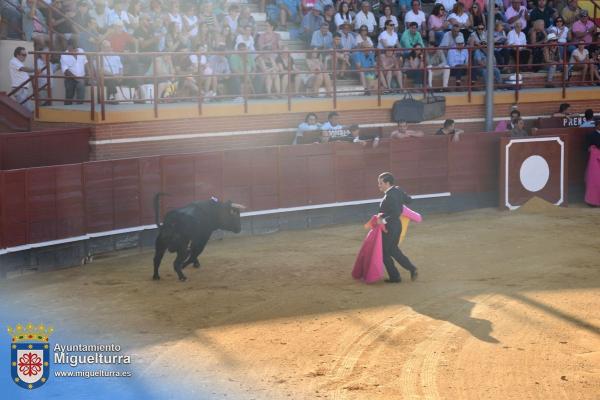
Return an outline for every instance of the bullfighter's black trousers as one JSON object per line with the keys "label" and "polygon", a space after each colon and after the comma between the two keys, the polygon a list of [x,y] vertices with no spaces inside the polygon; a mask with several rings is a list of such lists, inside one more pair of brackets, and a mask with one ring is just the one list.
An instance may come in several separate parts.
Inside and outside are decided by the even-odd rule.
{"label": "bullfighter's black trousers", "polygon": [[386,269],[390,280],[395,281],[400,280],[400,276],[399,272],[395,266],[394,261],[395,260],[405,269],[413,273],[416,271],[416,267],[412,263],[401,251],[398,246],[398,242],[402,228],[399,221],[393,221],[386,225],[387,232],[384,232],[382,236],[383,260]]}

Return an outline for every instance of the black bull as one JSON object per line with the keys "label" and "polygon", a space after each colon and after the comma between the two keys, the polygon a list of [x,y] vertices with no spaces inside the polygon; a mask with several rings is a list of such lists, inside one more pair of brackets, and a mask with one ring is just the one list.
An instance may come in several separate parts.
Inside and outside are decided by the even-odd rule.
{"label": "black bull", "polygon": [[161,225],[159,219],[159,207],[160,197],[164,193],[157,193],[154,199],[154,206],[156,221],[159,231],[155,244],[154,271],[153,280],[161,279],[158,272],[161,261],[166,250],[178,253],[173,265],[180,281],[185,281],[186,277],[181,271],[192,262],[196,268],[200,266],[197,259],[204,249],[211,235],[215,230],[220,229],[231,231],[238,234],[241,230],[240,209],[244,207],[230,202],[221,202],[215,199],[192,203],[184,207],[168,211]]}

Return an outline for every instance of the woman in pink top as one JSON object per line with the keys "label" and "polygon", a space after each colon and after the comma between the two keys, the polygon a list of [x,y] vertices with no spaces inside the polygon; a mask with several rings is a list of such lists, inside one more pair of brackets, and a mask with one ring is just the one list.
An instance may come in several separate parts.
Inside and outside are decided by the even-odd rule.
{"label": "woman in pink top", "polygon": [[429,34],[429,43],[435,42],[436,46],[440,46],[439,45],[449,24],[446,18],[446,11],[442,3],[438,3],[434,5],[431,15],[430,15],[428,20]]}

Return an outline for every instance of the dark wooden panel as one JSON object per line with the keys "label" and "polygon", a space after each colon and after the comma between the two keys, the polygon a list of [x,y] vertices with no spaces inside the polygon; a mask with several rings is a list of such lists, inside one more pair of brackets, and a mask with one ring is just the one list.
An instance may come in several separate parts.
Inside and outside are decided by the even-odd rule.
{"label": "dark wooden panel", "polygon": [[223,152],[219,151],[220,152],[213,152],[201,153],[195,157],[195,199],[200,201],[208,199],[214,196],[221,199],[223,195]]}
{"label": "dark wooden panel", "polygon": [[56,200],[56,176],[55,169],[51,167],[45,168],[34,168],[27,171],[27,195],[29,215],[28,221],[29,227],[29,243],[35,243],[57,239]]}
{"label": "dark wooden panel", "polygon": [[162,180],[162,189],[167,195],[162,198],[163,204],[163,211],[168,211],[172,209],[184,206],[196,200],[195,195],[195,156],[189,155],[179,155],[175,156],[165,156],[161,157]]}
{"label": "dark wooden panel", "polygon": [[114,229],[114,212],[112,162],[110,161],[97,162],[87,163],[83,165],[84,198],[87,233],[106,231]]}
{"label": "dark wooden panel", "polygon": [[251,150],[252,167],[253,175],[251,193],[251,201],[252,209],[259,210],[273,209],[279,207],[279,187],[278,176],[279,160],[277,147],[267,147],[260,149],[255,149]]}
{"label": "dark wooden panel", "polygon": [[153,200],[155,195],[161,191],[161,180],[160,157],[150,157],[148,158],[139,158],[139,164],[140,193],[141,219],[141,223],[145,225],[155,223],[154,207]]}
{"label": "dark wooden panel", "polygon": [[252,200],[251,189],[254,175],[252,169],[252,154],[245,150],[230,150],[223,153],[223,200],[227,200],[246,205],[249,211],[253,209]]}
{"label": "dark wooden panel", "polygon": [[335,181],[335,197],[338,202],[364,199],[365,191],[364,185],[365,163],[365,149],[359,144],[338,142],[334,144],[335,157],[334,155]]}
{"label": "dark wooden panel", "polygon": [[14,171],[4,171],[1,186],[1,190],[3,197],[2,206],[3,226],[2,224],[4,247],[10,247],[28,243],[27,196],[26,184],[27,174],[27,170],[18,170]]}
{"label": "dark wooden panel", "polygon": [[308,166],[309,160],[307,149],[311,147],[318,147],[321,145],[313,145],[309,146],[281,146],[279,149],[279,173],[280,207],[284,208],[305,205],[309,203],[309,185],[310,179]]}
{"label": "dark wooden panel", "polygon": [[317,204],[332,203],[336,201],[335,194],[335,175],[334,148],[334,143],[326,143],[317,145],[309,145],[309,147],[313,147],[317,150],[314,155],[308,155],[309,197],[308,204]]}
{"label": "dark wooden panel", "polygon": [[53,167],[56,173],[56,207],[57,229],[57,237],[62,238],[78,236],[86,234],[85,219],[84,194],[83,190],[82,171],[82,164],[69,165]]}
{"label": "dark wooden panel", "polygon": [[137,159],[130,159],[128,160],[117,160],[113,161],[113,181],[114,189],[113,193],[114,203],[114,220],[115,229],[141,225],[140,193],[139,164]]}

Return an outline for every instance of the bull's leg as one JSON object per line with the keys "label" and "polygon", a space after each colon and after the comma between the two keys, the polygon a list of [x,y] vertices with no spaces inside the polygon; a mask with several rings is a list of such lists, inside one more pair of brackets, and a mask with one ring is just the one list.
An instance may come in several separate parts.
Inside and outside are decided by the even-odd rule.
{"label": "bull's leg", "polygon": [[162,238],[160,232],[155,243],[154,267],[153,280],[159,280],[160,278],[158,271],[163,257],[165,252],[167,248],[167,245]]}
{"label": "bull's leg", "polygon": [[203,237],[198,240],[193,241],[191,247],[189,256],[184,263],[183,268],[192,263],[195,268],[199,268],[200,264],[198,260],[198,256],[202,253],[208,241],[208,237]]}
{"label": "bull's leg", "polygon": [[188,252],[187,246],[187,242],[185,246],[183,246],[179,247],[177,251],[177,256],[173,264],[175,272],[176,272],[180,281],[184,281],[187,279],[183,273],[182,272],[182,267],[184,263],[185,258]]}

